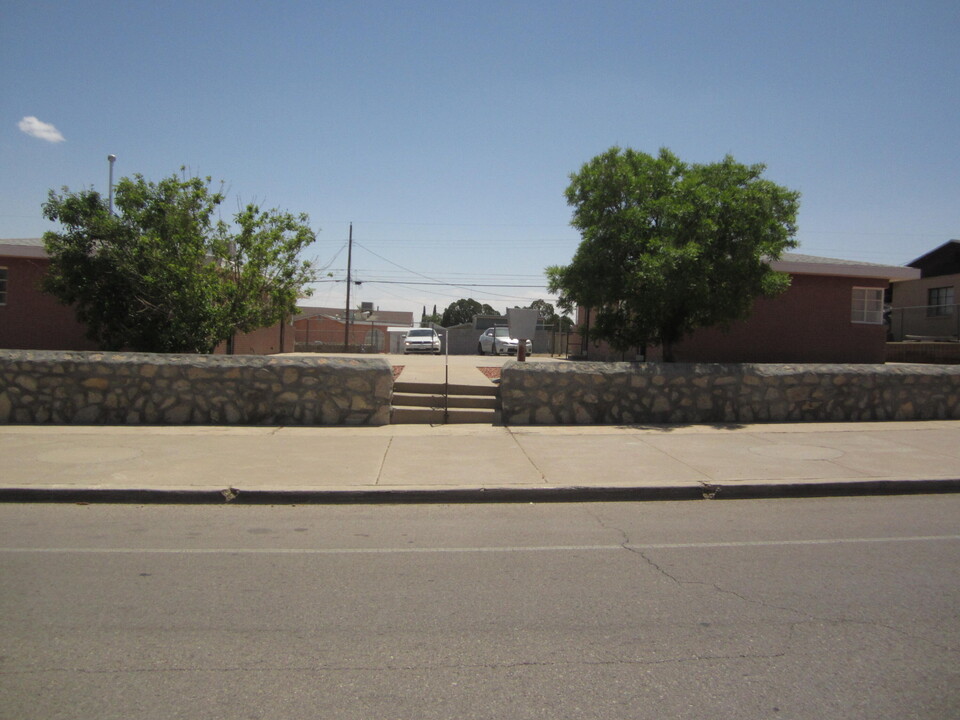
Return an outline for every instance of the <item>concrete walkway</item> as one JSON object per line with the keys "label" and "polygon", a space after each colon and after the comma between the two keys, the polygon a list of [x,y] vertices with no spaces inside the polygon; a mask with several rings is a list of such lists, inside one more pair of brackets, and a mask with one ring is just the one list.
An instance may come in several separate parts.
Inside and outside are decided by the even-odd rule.
{"label": "concrete walkway", "polygon": [[[370,354],[340,354],[329,356],[338,358],[351,357],[359,358],[384,357],[395,367],[402,368],[397,380],[402,382],[421,383],[442,383],[446,381],[451,384],[466,385],[489,385],[491,380],[478,368],[498,368],[516,358],[511,356],[471,355],[439,355],[417,354],[405,355],[399,354],[370,356]],[[537,355],[529,358],[531,362],[568,362],[565,358]],[[292,355],[317,356],[309,353],[294,353]]]}
{"label": "concrete walkway", "polygon": [[[203,427],[0,426],[0,500],[86,502],[448,502],[685,499],[960,491],[960,421],[739,425],[735,426],[583,426],[395,425],[371,428]],[[478,368],[503,366],[511,357],[389,355],[386,360],[400,368],[400,381],[487,385],[492,383]],[[566,362],[558,358],[535,356],[537,362]]]}
{"label": "concrete walkway", "polygon": [[0,501],[205,502],[448,502],[730,498],[806,495],[960,491],[960,421],[931,421],[923,422],[709,426],[612,427],[399,426],[369,428],[0,426]]}

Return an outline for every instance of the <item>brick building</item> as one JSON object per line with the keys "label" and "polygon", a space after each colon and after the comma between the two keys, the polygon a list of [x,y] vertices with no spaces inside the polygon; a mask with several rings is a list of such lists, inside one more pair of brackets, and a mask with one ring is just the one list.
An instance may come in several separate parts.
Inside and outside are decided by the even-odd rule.
{"label": "brick building", "polygon": [[890,295],[890,303],[892,308],[891,333],[894,340],[918,340],[922,339],[960,341],[960,240],[953,239],[914,260],[907,265],[920,271],[919,279],[908,280],[892,283]]}
{"label": "brick building", "polygon": [[[883,309],[883,295],[892,280],[907,280],[919,277],[919,270],[907,267],[882,265],[788,253],[771,264],[773,269],[791,274],[791,287],[777,298],[758,298],[748,319],[732,323],[727,330],[716,327],[698,329],[673,347],[677,362],[884,363],[887,331]],[[637,353],[619,354],[603,344],[583,342],[580,356],[590,360],[635,360]],[[661,348],[647,348],[645,359],[656,361],[662,358]],[[581,307],[577,323],[582,326],[588,317]]]}
{"label": "brick building", "polygon": [[[23,239],[0,239],[0,349],[47,350],[70,350],[85,351],[98,349],[96,343],[86,338],[86,327],[77,320],[73,307],[63,305],[55,297],[40,291],[40,283],[50,263],[40,238]],[[279,324],[235,337],[235,354],[268,354],[293,351],[294,335],[292,326],[281,327]],[[214,352],[219,353],[227,352],[224,342]]]}
{"label": "brick building", "polygon": [[97,345],[85,337],[85,327],[76,318],[73,308],[62,304],[52,296],[41,292],[39,285],[49,264],[41,239],[0,239],[0,349],[76,350],[95,350]]}

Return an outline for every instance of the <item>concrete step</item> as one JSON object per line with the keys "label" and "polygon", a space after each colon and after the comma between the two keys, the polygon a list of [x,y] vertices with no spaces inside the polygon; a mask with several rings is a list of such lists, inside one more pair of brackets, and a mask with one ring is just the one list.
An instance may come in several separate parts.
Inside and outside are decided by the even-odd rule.
{"label": "concrete step", "polygon": [[498,386],[446,384],[442,383],[427,383],[397,382],[394,386],[392,401],[391,422],[395,424],[433,424],[474,423],[493,424],[500,422]]}
{"label": "concrete step", "polygon": [[499,396],[499,387],[495,385],[470,385],[416,382],[395,382],[394,387],[394,393],[431,394],[443,395],[445,391],[452,395],[476,396]]}
{"label": "concrete step", "polygon": [[490,409],[450,409],[445,413],[443,409],[408,407],[400,407],[394,406],[391,413],[391,424],[497,424],[500,420],[500,414],[498,410]]}
{"label": "concrete step", "polygon": [[[432,395],[394,392],[392,402],[393,407],[404,406],[427,407],[442,409],[445,404],[444,395]],[[446,400],[446,407],[454,408],[497,409],[497,403],[496,396],[456,395],[449,395]]]}

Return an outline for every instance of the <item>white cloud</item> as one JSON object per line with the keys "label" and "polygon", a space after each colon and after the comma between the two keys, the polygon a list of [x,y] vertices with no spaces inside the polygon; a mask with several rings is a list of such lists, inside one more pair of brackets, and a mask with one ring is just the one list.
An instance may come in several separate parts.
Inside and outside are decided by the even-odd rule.
{"label": "white cloud", "polygon": [[23,132],[34,137],[53,143],[66,141],[64,137],[54,125],[40,121],[39,119],[33,116],[25,116],[18,124],[19,129]]}

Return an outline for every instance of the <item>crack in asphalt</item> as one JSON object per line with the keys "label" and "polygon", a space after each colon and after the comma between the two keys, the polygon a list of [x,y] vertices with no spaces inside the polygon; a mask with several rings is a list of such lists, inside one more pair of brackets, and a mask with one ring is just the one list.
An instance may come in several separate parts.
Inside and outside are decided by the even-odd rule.
{"label": "crack in asphalt", "polygon": [[[745,603],[769,609],[778,610],[792,613],[801,617],[802,621],[790,623],[790,631],[785,641],[789,648],[796,626],[804,624],[813,623],[862,625],[874,629],[881,628],[910,639],[922,642],[945,652],[960,653],[960,648],[955,648],[925,636],[912,634],[902,629],[873,620],[863,620],[814,615],[793,607],[779,605],[748,597],[738,592],[723,587],[716,583],[692,580],[683,580],[673,575],[651,558],[639,547],[631,545],[629,535],[622,528],[608,524],[605,520],[596,513],[588,510],[588,514],[604,529],[618,533],[621,540],[618,544],[625,550],[641,557],[645,563],[661,575],[679,586],[692,585],[711,587],[718,593],[732,596]],[[781,657],[782,653],[770,657]]]}

